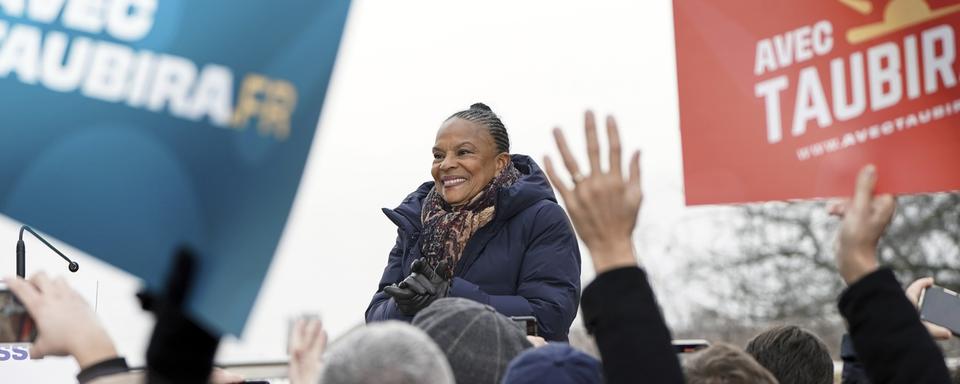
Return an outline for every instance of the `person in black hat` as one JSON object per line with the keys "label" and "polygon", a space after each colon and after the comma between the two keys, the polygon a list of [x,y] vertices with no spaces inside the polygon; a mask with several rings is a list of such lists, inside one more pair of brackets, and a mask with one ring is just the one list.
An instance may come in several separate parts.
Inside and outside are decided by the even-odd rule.
{"label": "person in black hat", "polygon": [[525,350],[532,347],[526,336],[525,331],[515,322],[499,313],[492,307],[462,298],[443,298],[436,301],[417,314],[412,321],[412,325],[423,330],[434,340],[447,357],[458,384],[480,384],[499,383],[511,360]]}
{"label": "person in black hat", "polygon": [[599,360],[564,343],[550,343],[542,347],[534,348],[525,351],[515,358],[509,365],[504,375],[503,384],[533,384],[540,383],[563,384],[599,384],[604,383],[601,364]]}

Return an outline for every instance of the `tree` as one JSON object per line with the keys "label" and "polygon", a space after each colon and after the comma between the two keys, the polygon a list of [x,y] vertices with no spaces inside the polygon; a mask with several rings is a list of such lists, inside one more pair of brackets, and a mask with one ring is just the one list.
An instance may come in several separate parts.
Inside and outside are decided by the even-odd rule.
{"label": "tree", "polygon": [[[701,257],[693,258],[687,268],[696,279],[708,282],[713,300],[698,310],[714,321],[736,319],[735,324],[753,328],[773,323],[789,322],[806,326],[811,329],[832,327],[841,324],[836,309],[836,299],[844,286],[836,271],[833,255],[833,246],[838,220],[827,215],[824,201],[812,202],[777,202],[745,205],[738,208],[729,230],[734,240],[731,245],[712,247]],[[897,214],[880,243],[879,255],[882,264],[893,269],[904,285],[920,277],[933,276],[937,284],[954,290],[960,289],[960,192],[899,197]]]}

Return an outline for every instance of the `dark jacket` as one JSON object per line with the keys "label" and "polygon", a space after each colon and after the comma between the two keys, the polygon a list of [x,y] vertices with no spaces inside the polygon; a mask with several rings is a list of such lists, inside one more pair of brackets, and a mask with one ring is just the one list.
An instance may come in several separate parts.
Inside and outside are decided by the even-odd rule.
{"label": "dark jacket", "polygon": [[671,344],[671,336],[662,316],[644,271],[636,267],[627,267],[603,272],[583,292],[583,318],[587,331],[594,335],[600,354],[607,383],[645,383],[680,384],[684,383],[681,367]]}
{"label": "dark jacket", "polygon": [[842,362],[841,384],[871,384],[862,363],[858,359],[849,334],[844,334],[841,339],[840,354]]}
{"label": "dark jacket", "polygon": [[[493,307],[502,314],[509,316],[534,316],[538,319],[540,335],[548,340],[565,341],[571,324],[577,312],[580,286],[580,256],[576,237],[564,211],[557,203],[552,190],[544,174],[531,158],[521,155],[512,155],[512,162],[522,175],[515,184],[500,191],[495,215],[491,222],[478,230],[467,243],[456,266],[449,296],[468,298]],[[423,200],[435,183],[427,182],[403,201],[395,210],[382,210],[398,227],[398,236],[394,247],[390,254],[376,293],[366,311],[366,322],[394,319],[410,321],[410,317],[404,316],[399,312],[393,299],[382,291],[385,286],[399,282],[409,275],[412,262],[421,257],[421,211]]]}
{"label": "dark jacket", "polygon": [[[857,357],[862,364],[870,381],[876,384],[942,384],[949,384],[951,380],[941,352],[922,323],[914,306],[908,301],[894,275],[889,269],[881,269],[863,277],[846,289],[839,301],[840,312],[847,321],[850,335]],[[853,372],[847,373],[848,380],[854,379]]]}

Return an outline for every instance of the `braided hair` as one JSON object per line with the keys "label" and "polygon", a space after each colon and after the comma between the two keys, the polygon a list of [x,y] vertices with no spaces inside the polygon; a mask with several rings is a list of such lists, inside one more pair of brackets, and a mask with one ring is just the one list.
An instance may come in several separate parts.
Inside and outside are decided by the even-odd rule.
{"label": "braided hair", "polygon": [[454,118],[458,118],[478,124],[487,128],[494,140],[499,153],[509,153],[509,137],[506,129],[499,117],[486,105],[482,103],[474,103],[469,109],[454,113],[447,120]]}

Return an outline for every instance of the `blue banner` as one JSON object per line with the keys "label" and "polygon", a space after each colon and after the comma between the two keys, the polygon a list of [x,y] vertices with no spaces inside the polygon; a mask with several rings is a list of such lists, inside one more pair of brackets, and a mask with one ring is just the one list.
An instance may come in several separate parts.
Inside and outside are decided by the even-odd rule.
{"label": "blue banner", "polygon": [[160,288],[177,247],[188,246],[199,255],[199,270],[187,307],[204,323],[226,333],[240,334],[263,280],[285,224],[310,149],[348,11],[349,0],[282,0],[260,1],[210,0],[0,0],[0,164],[0,211],[140,277],[152,288]]}

